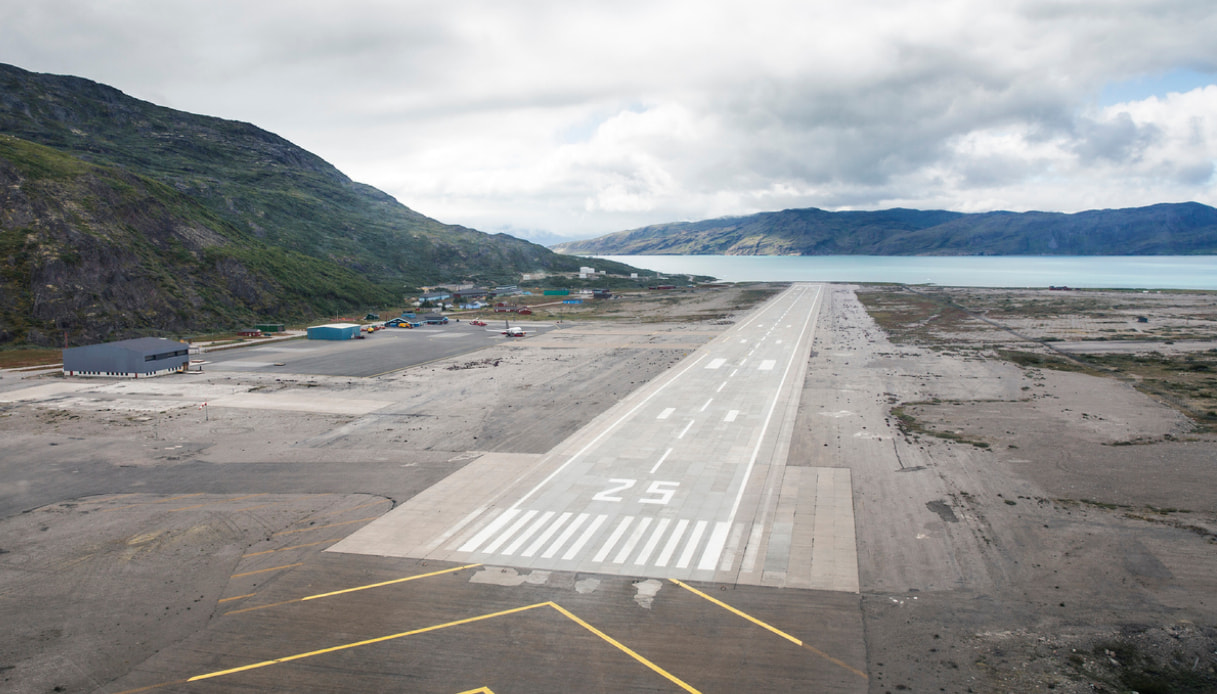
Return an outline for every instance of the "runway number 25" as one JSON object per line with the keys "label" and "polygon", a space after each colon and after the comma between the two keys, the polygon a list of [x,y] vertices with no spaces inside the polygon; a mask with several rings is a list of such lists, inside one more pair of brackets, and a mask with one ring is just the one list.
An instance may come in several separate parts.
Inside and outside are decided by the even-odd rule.
{"label": "runway number 25", "polygon": [[[639,503],[666,505],[671,501],[680,482],[668,481],[655,481],[650,484],[646,491],[644,496],[638,499]],[[620,502],[624,499],[616,494],[634,487],[638,481],[634,479],[609,479],[611,487],[594,495],[593,499],[597,501]]]}

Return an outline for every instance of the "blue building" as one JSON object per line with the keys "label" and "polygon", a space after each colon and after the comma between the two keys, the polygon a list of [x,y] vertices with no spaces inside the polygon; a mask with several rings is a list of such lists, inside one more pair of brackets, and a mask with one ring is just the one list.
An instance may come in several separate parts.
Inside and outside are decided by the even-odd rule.
{"label": "blue building", "polygon": [[359,334],[361,326],[357,324],[349,323],[338,323],[313,326],[307,328],[307,339],[340,340],[353,339]]}

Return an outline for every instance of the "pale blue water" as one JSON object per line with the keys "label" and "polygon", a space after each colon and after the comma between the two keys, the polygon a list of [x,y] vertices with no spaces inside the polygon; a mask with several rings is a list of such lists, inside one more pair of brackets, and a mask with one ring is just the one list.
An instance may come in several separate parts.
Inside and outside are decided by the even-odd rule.
{"label": "pale blue water", "polygon": [[1203,289],[1217,290],[1217,256],[1118,256],[1088,257],[972,256],[961,257],[889,256],[712,256],[634,255],[630,256],[602,256],[607,259],[672,275],[709,275],[724,281],[793,281],[880,282],[975,287],[1034,287],[1063,286],[1087,288]]}

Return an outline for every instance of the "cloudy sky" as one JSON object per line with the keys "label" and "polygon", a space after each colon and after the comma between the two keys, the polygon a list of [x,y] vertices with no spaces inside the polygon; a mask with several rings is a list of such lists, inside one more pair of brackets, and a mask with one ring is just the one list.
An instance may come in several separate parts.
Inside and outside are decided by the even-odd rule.
{"label": "cloudy sky", "polygon": [[1212,0],[605,0],[367,1],[0,0],[0,60],[33,71],[84,76],[164,106],[255,123],[319,154],[356,180],[377,186],[412,208],[446,222],[543,239],[541,233],[582,238],[648,224],[810,206],[828,209],[1076,210],[1194,200],[1217,206],[1217,7]]}

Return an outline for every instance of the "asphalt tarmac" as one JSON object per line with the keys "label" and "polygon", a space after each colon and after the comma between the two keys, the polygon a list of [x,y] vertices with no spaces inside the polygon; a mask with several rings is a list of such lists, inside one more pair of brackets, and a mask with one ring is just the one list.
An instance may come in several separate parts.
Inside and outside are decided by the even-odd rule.
{"label": "asphalt tarmac", "polygon": [[[365,335],[362,339],[336,341],[303,339],[278,342],[238,349],[208,351],[204,353],[202,368],[207,371],[364,377],[382,376],[414,366],[479,350],[508,339],[502,333],[508,321],[488,321],[488,326],[476,326],[464,321],[410,329],[389,328]],[[552,323],[510,321],[511,326],[524,328],[527,335],[541,335],[555,327]]]}

